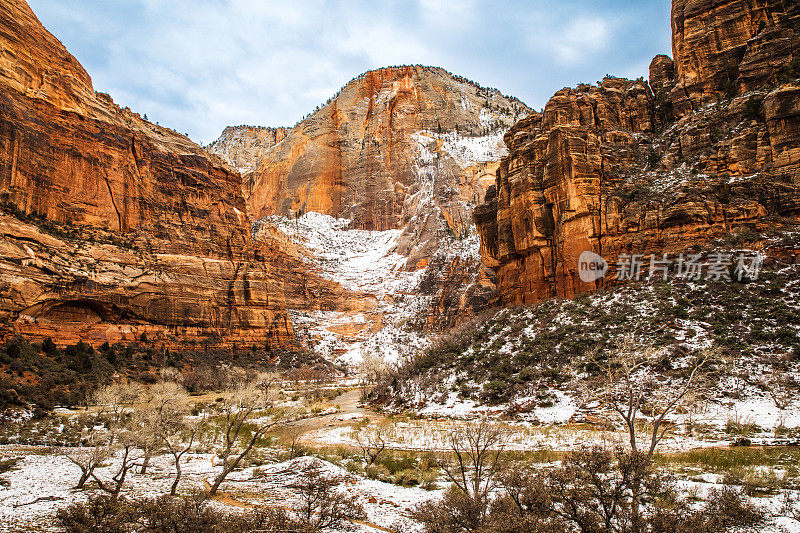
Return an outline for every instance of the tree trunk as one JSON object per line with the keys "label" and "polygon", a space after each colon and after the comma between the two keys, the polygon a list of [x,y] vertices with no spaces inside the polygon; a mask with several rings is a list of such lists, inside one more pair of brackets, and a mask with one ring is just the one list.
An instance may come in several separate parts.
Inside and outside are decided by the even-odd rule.
{"label": "tree trunk", "polygon": [[176,475],[173,483],[171,487],[170,495],[175,497],[181,476],[180,458],[176,458],[175,467],[176,471]]}
{"label": "tree trunk", "polygon": [[149,465],[150,459],[150,453],[146,453],[144,456],[142,464],[140,470],[140,474],[146,474],[147,469]]}
{"label": "tree trunk", "polygon": [[223,470],[215,479],[209,490],[209,496],[215,496],[221,484],[225,479],[231,470],[228,466],[225,466]]}
{"label": "tree trunk", "polygon": [[86,470],[82,469],[82,473],[80,477],[79,481],[75,488],[76,490],[80,490],[83,489],[86,483],[91,476],[91,475],[93,468],[91,470],[87,469]]}

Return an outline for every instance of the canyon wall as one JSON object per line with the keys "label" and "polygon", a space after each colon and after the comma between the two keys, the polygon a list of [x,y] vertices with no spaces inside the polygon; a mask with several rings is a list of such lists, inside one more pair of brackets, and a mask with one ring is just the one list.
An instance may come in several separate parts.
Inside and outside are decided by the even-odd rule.
{"label": "canyon wall", "polygon": [[413,215],[406,206],[423,187],[415,170],[417,163],[417,137],[420,131],[428,131],[431,139],[438,134],[452,133],[460,138],[480,138],[509,126],[530,110],[519,101],[450,74],[438,67],[406,66],[370,71],[351,81],[334,97],[291,130],[281,142],[265,153],[255,171],[245,176],[244,184],[247,201],[255,217],[313,211],[341,218],[353,219],[354,227],[372,230],[403,228]]}
{"label": "canyon wall", "polygon": [[[404,316],[405,323],[414,323],[416,329],[442,331],[487,307],[493,287],[480,262],[472,211],[493,182],[501,157],[507,153],[501,137],[511,125],[531,111],[521,102],[441,69],[416,65],[378,69],[358,76],[291,130],[230,126],[210,148],[234,166],[256,168],[244,174],[244,193],[254,218],[295,217],[311,211],[350,221],[349,230],[401,231],[391,252],[401,255],[403,271],[420,273],[420,285],[403,290],[424,295],[431,303],[418,309],[419,316],[409,317],[382,301],[386,296],[371,295],[381,300],[369,314],[372,323],[390,324],[389,314]],[[367,279],[376,272],[364,272]]]}
{"label": "canyon wall", "polygon": [[797,77],[800,66],[800,4],[783,0],[673,0],[672,7],[673,53],[677,82],[670,98],[679,117],[724,97],[731,98],[737,94],[783,83]]}
{"label": "canyon wall", "polygon": [[228,126],[217,140],[208,146],[208,151],[219,156],[236,168],[243,174],[253,171],[266,155],[267,151],[285,138],[290,129],[281,127],[277,128],[254,126]]}
{"label": "canyon wall", "polygon": [[[144,333],[174,341],[253,342],[281,345],[293,342],[293,331],[285,305],[302,300],[308,305],[338,305],[347,297],[339,286],[304,272],[302,260],[279,238],[252,243],[251,228],[239,173],[180,134],[150,123],[130,110],[117,107],[108,95],[95,92],[88,74],[55,37],[46,31],[24,0],[1,0],[0,7],[0,193],[4,215],[0,216],[0,319],[3,335],[52,336],[57,342],[130,340]],[[317,296],[298,293],[300,285],[316,287]]]}
{"label": "canyon wall", "polygon": [[586,283],[578,276],[578,258],[583,251],[597,252],[611,262],[610,279],[619,254],[659,254],[701,247],[744,228],[759,233],[797,222],[800,210],[800,56],[797,51],[800,5],[794,2],[673,1],[674,61],[658,55],[651,65],[649,82],[607,78],[596,86],[585,85],[557,92],[542,112],[517,123],[504,137],[510,154],[500,164],[495,183],[475,212],[484,264],[496,273],[500,301],[505,304],[528,303],[554,296],[568,297],[597,288],[603,281]]}

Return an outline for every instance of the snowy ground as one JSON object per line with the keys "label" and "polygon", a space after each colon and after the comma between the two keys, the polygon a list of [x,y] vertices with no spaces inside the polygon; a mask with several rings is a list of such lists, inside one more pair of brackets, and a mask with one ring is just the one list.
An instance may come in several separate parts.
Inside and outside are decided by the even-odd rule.
{"label": "snowy ground", "polygon": [[[540,427],[521,425],[502,425],[509,433],[509,438],[503,449],[510,451],[539,451],[543,450],[565,452],[576,451],[588,446],[599,446],[613,448],[627,446],[627,435],[620,432],[572,426],[550,426]],[[390,425],[380,424],[382,437],[386,440],[387,448],[392,449],[418,451],[445,451],[449,449],[449,437],[453,430],[461,426],[463,422],[442,419],[437,421],[418,421],[400,422]],[[358,446],[357,434],[373,431],[376,426],[368,426],[361,429],[339,427],[322,429],[307,437],[305,441],[320,445],[337,445]],[[728,440],[713,441],[678,435],[667,437],[662,443],[661,449],[668,453],[681,452],[703,447],[716,446],[727,446]],[[640,439],[643,443],[647,435],[642,435]]]}
{"label": "snowy ground", "polygon": [[[233,510],[248,507],[263,507],[268,506],[290,509],[298,502],[297,496],[289,487],[308,464],[314,462],[328,475],[337,476],[343,480],[338,489],[355,497],[363,505],[367,518],[352,525],[352,530],[361,532],[388,531],[421,532],[421,526],[410,518],[410,512],[422,503],[441,496],[442,490],[427,491],[419,488],[407,488],[352,475],[336,465],[314,458],[302,458],[235,471],[222,487],[223,493],[214,505]],[[72,488],[79,474],[78,469],[56,450],[50,448],[1,446],[0,459],[19,458],[16,468],[2,476],[9,484],[0,491],[0,532],[39,531],[59,531],[55,518],[57,510],[76,502],[85,501],[95,492],[91,489],[77,491]],[[147,475],[132,474],[122,494],[130,497],[157,496],[168,491],[172,475],[168,457],[156,457]],[[181,493],[201,490],[205,481],[218,472],[210,454],[193,454],[186,457]],[[757,505],[767,510],[770,517],[762,532],[799,532],[799,522],[779,516],[782,500],[781,494],[753,499]],[[721,487],[725,477],[717,474],[700,473],[679,478],[678,484],[686,493],[702,499],[713,489]],[[99,471],[101,477],[111,475],[107,466]]]}
{"label": "snowy ground", "polygon": [[297,243],[305,246],[313,255],[311,260],[322,275],[350,290],[375,296],[376,306],[367,312],[351,313],[332,311],[292,311],[292,318],[296,329],[305,333],[312,348],[327,358],[355,365],[370,353],[388,362],[397,361],[403,354],[420,349],[428,342],[421,333],[404,326],[404,322],[423,308],[426,298],[417,294],[417,287],[426,270],[407,271],[404,267],[407,258],[395,252],[402,230],[371,231],[350,229],[350,221],[310,211],[294,221],[284,217],[272,217],[268,219]]}
{"label": "snowy ground", "polygon": [[[386,528],[395,528],[410,532],[419,531],[419,526],[408,518],[408,511],[420,503],[438,496],[438,491],[431,492],[416,488],[406,488],[353,476],[337,466],[320,460],[307,457],[260,467],[246,468],[231,474],[230,480],[223,484],[222,490],[236,502],[246,505],[291,508],[298,497],[288,488],[308,461],[315,461],[322,466],[324,473],[345,478],[340,490],[355,496],[364,507],[368,517],[365,523],[355,524],[356,531],[371,532]],[[86,501],[93,491],[77,491],[73,489],[79,475],[79,469],[53,448],[1,446],[0,458],[19,457],[17,468],[2,476],[9,482],[9,486],[0,490],[0,532],[37,531],[59,531],[54,518],[57,510],[75,502]],[[169,457],[163,456],[154,459],[148,475],[132,474],[126,484],[122,494],[133,497],[153,497],[168,493],[172,478]],[[203,489],[203,480],[213,477],[219,468],[213,465],[211,454],[193,454],[186,458],[180,492],[186,493]],[[110,475],[107,467],[97,470],[101,478]]]}

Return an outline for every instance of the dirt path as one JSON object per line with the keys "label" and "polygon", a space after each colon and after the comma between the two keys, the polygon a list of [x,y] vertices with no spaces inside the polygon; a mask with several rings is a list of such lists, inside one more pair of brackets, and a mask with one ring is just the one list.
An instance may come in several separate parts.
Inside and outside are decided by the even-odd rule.
{"label": "dirt path", "polygon": [[340,410],[333,414],[301,420],[292,424],[293,427],[300,429],[301,433],[299,441],[308,445],[320,445],[319,441],[308,439],[309,434],[321,429],[333,427],[349,425],[354,421],[362,417],[369,417],[371,421],[385,419],[383,415],[369,410],[360,406],[361,393],[361,389],[353,389],[342,394],[332,400],[332,403],[339,406]]}

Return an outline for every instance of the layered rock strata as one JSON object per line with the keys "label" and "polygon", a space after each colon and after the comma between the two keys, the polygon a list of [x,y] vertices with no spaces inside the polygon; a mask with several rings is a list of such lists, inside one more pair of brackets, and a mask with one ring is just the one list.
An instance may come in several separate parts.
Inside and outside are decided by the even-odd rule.
{"label": "layered rock strata", "polygon": [[[285,344],[293,342],[293,331],[285,306],[300,299],[310,306],[337,305],[350,297],[341,287],[302,271],[302,261],[277,238],[254,244],[239,173],[177,132],[150,123],[130,110],[117,107],[108,95],[95,92],[88,74],[55,37],[47,32],[23,0],[1,0],[0,7],[0,196],[5,214],[0,218],[0,317],[5,335],[24,334],[33,337],[53,337],[57,342],[130,340],[144,333],[180,342],[191,340]],[[300,286],[311,287],[316,294],[301,291]]]}
{"label": "layered rock strata", "polygon": [[612,264],[611,277],[620,254],[659,254],[706,247],[717,238],[726,238],[744,228],[756,234],[796,222],[800,211],[800,70],[792,70],[797,59],[798,4],[782,2],[673,1],[674,63],[666,56],[657,56],[650,67],[650,82],[607,78],[597,86],[585,85],[557,92],[542,112],[517,123],[505,137],[510,152],[499,168],[496,181],[475,213],[484,264],[496,272],[500,299],[505,304],[532,302],[554,296],[568,297],[597,288],[604,281],[586,282],[579,277],[578,258],[584,250],[603,255]]}

